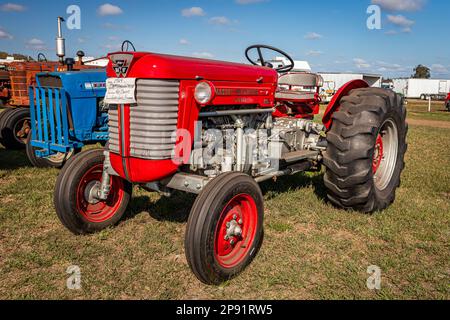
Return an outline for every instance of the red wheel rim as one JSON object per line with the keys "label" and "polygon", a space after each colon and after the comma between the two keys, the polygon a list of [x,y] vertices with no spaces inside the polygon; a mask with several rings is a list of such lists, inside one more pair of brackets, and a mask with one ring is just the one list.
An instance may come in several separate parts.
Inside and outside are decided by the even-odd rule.
{"label": "red wheel rim", "polygon": [[95,204],[88,202],[88,199],[86,198],[87,188],[97,182],[100,183],[104,166],[100,164],[89,169],[81,179],[77,189],[77,208],[79,213],[88,221],[94,223],[101,223],[110,219],[115,215],[121,204],[125,194],[123,181],[118,177],[111,177],[110,189],[110,193],[106,201],[101,201]]}
{"label": "red wheel rim", "polygon": [[[233,268],[243,261],[254,243],[258,221],[258,212],[256,204],[253,198],[247,194],[241,194],[236,196],[227,204],[222,212],[215,231],[215,257],[219,264],[224,268]],[[230,234],[231,229],[237,230],[236,225],[241,231],[241,235]]]}
{"label": "red wheel rim", "polygon": [[379,134],[377,138],[375,146],[375,150],[373,158],[373,165],[372,163],[373,174],[375,174],[378,170],[379,169],[382,162],[384,156],[384,152],[383,141],[381,134]]}

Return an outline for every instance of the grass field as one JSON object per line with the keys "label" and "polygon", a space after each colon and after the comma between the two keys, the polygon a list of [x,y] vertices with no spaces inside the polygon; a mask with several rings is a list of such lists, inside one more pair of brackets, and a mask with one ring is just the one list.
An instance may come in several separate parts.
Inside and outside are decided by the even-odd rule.
{"label": "grass field", "polygon": [[[74,236],[64,229],[57,219],[52,202],[53,189],[58,170],[31,168],[24,153],[0,150],[0,299],[223,299],[419,299],[450,299],[450,129],[411,125],[405,171],[395,204],[384,212],[373,215],[366,215],[338,210],[327,203],[321,174],[298,175],[263,184],[266,203],[265,238],[262,250],[250,268],[239,277],[220,287],[211,287],[200,284],[190,271],[184,256],[183,239],[187,216],[194,197],[180,194],[172,199],[162,198],[155,194],[136,189],[127,219],[117,227],[91,236]],[[367,267],[375,264],[382,269],[381,291],[371,291],[366,287]],[[66,289],[67,267],[77,265],[81,270],[82,290],[70,290]],[[414,114],[419,107],[410,105]]]}

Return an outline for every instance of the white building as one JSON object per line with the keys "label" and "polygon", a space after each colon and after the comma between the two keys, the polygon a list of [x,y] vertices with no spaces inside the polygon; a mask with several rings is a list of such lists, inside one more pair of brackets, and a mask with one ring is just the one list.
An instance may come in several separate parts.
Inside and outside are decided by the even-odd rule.
{"label": "white building", "polygon": [[440,79],[393,79],[393,90],[398,93],[403,95],[407,98],[418,99],[425,99],[430,96],[447,95],[450,91],[450,80]]}
{"label": "white building", "polygon": [[8,64],[14,62],[22,62],[25,60],[17,60],[13,57],[11,56],[9,56],[4,59],[0,59],[0,64]]}
{"label": "white building", "polygon": [[321,90],[321,96],[324,102],[330,102],[335,93],[345,84],[353,80],[358,80],[358,79],[366,81],[371,87],[381,87],[382,81],[382,76],[375,74],[349,73],[330,73],[321,72],[319,73],[325,81]]}

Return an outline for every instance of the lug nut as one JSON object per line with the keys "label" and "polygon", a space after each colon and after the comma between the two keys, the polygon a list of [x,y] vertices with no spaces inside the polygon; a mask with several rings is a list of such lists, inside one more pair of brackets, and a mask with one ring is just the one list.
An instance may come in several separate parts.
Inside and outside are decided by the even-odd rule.
{"label": "lug nut", "polygon": [[234,215],[233,218],[233,220],[237,220],[237,215]]}
{"label": "lug nut", "polygon": [[241,218],[238,222],[239,225],[242,225],[243,224],[243,220]]}
{"label": "lug nut", "polygon": [[234,239],[233,241],[232,239],[230,242],[231,245],[234,245],[235,243]]}

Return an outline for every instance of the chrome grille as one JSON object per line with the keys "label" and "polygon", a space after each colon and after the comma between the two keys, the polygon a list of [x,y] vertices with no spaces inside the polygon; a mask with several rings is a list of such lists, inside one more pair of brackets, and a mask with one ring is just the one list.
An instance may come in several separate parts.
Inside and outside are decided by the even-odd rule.
{"label": "chrome grille", "polygon": [[[130,106],[130,156],[138,158],[153,160],[161,160],[173,158],[172,157],[176,140],[174,133],[177,129],[179,104],[179,82],[167,80],[139,79],[137,82],[137,104]],[[109,129],[110,135],[109,146],[110,152],[119,153],[120,135],[118,125],[118,113],[117,106],[110,106],[109,117]]]}
{"label": "chrome grille", "polygon": [[118,153],[120,152],[119,145],[120,137],[119,133],[118,120],[118,106],[116,105],[109,105],[109,123],[108,121],[109,127],[109,150],[114,153]]}

